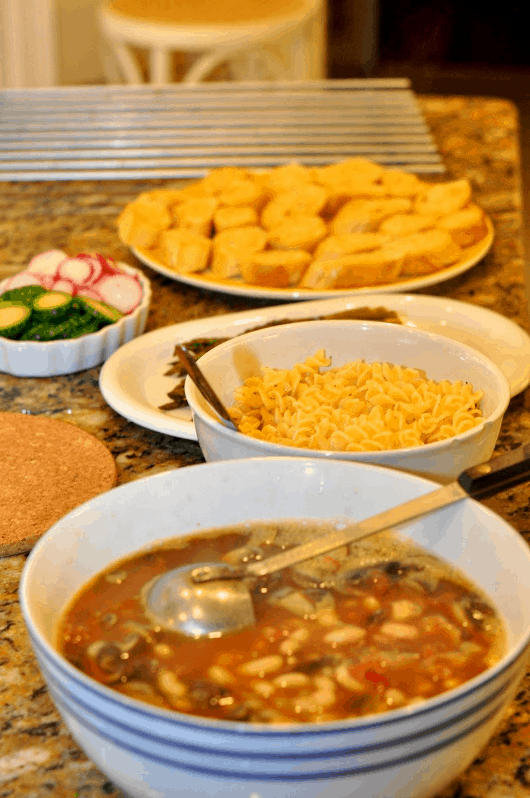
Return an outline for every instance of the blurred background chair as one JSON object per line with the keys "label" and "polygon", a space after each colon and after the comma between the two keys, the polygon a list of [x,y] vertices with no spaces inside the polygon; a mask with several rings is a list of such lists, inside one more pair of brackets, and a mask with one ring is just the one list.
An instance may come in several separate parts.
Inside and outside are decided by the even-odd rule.
{"label": "blurred background chair", "polygon": [[[186,83],[196,83],[215,75],[216,70],[224,68],[221,79],[250,80],[294,80],[326,78],[326,0],[255,0],[254,4],[249,0],[149,0],[106,0],[99,8],[98,18],[102,34],[111,47],[122,80],[131,84],[147,82],[162,84],[180,80]],[[116,83],[116,75],[111,64],[106,66],[106,76],[108,81]]]}

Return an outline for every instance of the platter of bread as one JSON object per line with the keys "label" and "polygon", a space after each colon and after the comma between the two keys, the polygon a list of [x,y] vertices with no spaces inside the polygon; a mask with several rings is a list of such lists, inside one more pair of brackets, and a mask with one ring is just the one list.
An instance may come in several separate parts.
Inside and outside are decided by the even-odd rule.
{"label": "platter of bread", "polygon": [[353,293],[404,292],[436,284],[469,270],[490,250],[494,231],[490,219],[474,201],[470,182],[465,179],[429,183],[414,174],[386,168],[360,157],[320,167],[312,167],[291,163],[258,173],[235,166],[211,170],[206,177],[182,188],[162,188],[144,192],[125,206],[117,221],[120,238],[144,264],[172,279],[198,287],[239,295],[277,299],[306,299],[329,298]]}

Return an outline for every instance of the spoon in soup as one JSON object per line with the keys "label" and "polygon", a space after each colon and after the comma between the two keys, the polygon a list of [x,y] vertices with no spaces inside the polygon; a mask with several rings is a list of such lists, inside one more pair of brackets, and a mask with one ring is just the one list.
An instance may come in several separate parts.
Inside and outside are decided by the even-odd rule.
{"label": "spoon in soup", "polygon": [[411,520],[467,498],[482,499],[530,479],[530,443],[463,472],[456,480],[431,492],[354,524],[345,526],[261,561],[238,566],[221,563],[191,564],[174,569],[150,581],[141,592],[145,611],[154,623],[187,636],[197,638],[206,637],[215,638],[253,626],[256,620],[250,588],[257,578],[273,573],[368,536]]}
{"label": "spoon in soup", "polygon": [[237,428],[230,416],[228,411],[199,367],[194,359],[185,346],[177,345],[174,350],[186,371],[204,397],[209,403],[225,425],[237,432]]}

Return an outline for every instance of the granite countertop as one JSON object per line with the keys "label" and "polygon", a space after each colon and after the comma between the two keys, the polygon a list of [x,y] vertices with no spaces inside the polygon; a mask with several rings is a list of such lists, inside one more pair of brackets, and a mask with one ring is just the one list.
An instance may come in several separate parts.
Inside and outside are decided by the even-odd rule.
{"label": "granite countertop", "polygon": [[[452,177],[469,177],[476,197],[494,221],[495,239],[491,252],[469,272],[422,292],[459,299],[500,312],[529,330],[524,285],[518,113],[513,104],[501,99],[425,96],[419,101]],[[146,330],[192,319],[265,306],[272,303],[198,290],[172,281],[139,264],[118,239],[114,222],[122,207],[143,190],[168,183],[163,181],[126,180],[105,182],[3,183],[0,198],[0,279],[21,270],[35,253],[58,247],[71,254],[94,250],[142,268],[153,284],[153,301]],[[48,693],[29,643],[18,605],[17,590],[25,555],[0,559],[0,798],[75,798],[123,798],[121,794],[85,756],[68,733]],[[98,388],[99,367],[59,378],[22,379],[0,373],[0,411],[43,413],[78,425],[104,442],[115,457],[120,484],[160,471],[204,462],[198,443],[147,430],[127,421],[107,406]],[[479,759],[438,798],[521,798],[530,796],[530,673],[522,684],[499,729]],[[530,441],[530,389],[511,400],[496,448],[503,452]],[[511,523],[530,543],[530,486],[520,486],[484,502]]]}

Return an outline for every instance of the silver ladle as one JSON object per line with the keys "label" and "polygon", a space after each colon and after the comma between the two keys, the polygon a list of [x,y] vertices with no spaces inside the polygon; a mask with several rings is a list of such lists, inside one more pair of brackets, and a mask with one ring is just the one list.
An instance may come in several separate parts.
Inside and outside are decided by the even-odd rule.
{"label": "silver ladle", "polygon": [[194,359],[185,346],[177,345],[174,350],[187,373],[193,381],[200,392],[209,403],[221,419],[225,425],[236,431],[237,428],[230,416],[228,411],[199,367]]}
{"label": "silver ladle", "polygon": [[250,627],[255,624],[254,605],[249,587],[257,578],[270,574],[368,536],[411,520],[469,497],[482,499],[526,481],[530,476],[530,443],[463,472],[456,480],[431,492],[354,524],[319,537],[264,560],[238,566],[221,563],[190,564],[172,570],[152,580],[143,588],[142,597],[145,611],[154,623],[190,637],[218,637]]}

